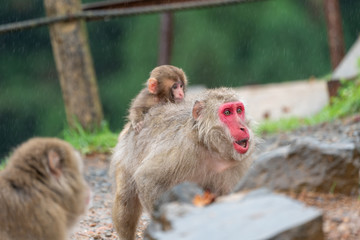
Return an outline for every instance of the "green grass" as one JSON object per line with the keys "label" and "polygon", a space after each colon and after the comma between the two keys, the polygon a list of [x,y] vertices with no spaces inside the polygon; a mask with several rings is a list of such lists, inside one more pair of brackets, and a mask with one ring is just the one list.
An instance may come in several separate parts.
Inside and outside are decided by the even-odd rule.
{"label": "green grass", "polygon": [[341,118],[355,114],[360,112],[360,76],[357,80],[351,81],[343,81],[338,96],[331,99],[332,104],[328,105],[317,114],[311,117],[307,118],[299,118],[293,117],[289,118],[285,118],[275,121],[268,120],[260,124],[256,129],[256,133],[260,135],[265,133],[272,134],[272,133],[288,131],[293,130],[302,126],[307,126],[319,124],[325,122],[332,121],[335,119]]}
{"label": "green grass", "polygon": [[76,124],[76,127],[73,129],[68,128],[63,131],[63,139],[71,144],[83,154],[100,153],[109,153],[116,144],[118,135],[110,131],[108,124],[104,121],[99,128],[91,132],[84,130],[80,124]]}
{"label": "green grass", "polygon": [[337,183],[334,181],[331,187],[329,192],[330,194],[334,194]]}

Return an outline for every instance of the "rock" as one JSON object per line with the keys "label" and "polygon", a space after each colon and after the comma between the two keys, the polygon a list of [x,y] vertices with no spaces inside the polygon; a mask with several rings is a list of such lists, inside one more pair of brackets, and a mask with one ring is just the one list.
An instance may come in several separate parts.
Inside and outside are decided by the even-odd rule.
{"label": "rock", "polygon": [[283,239],[320,240],[325,238],[322,229],[322,214],[318,209],[306,207],[302,204],[296,201],[281,195],[274,194],[267,190],[262,189],[251,192],[244,196],[237,197],[231,196],[204,208],[197,208],[190,204],[174,202],[161,206],[162,218],[164,221],[159,222],[155,220],[151,222],[145,233],[145,239],[157,240],[168,239],[197,240],[201,239],[212,240],[231,240]]}
{"label": "rock", "polygon": [[358,150],[359,146],[351,142],[345,143],[339,142],[329,143],[321,142],[313,138],[305,137],[293,141],[290,145],[281,147],[261,155],[254,163],[252,167],[237,186],[235,191],[265,187],[275,190],[291,190],[295,191],[308,190],[329,193],[329,192],[340,193],[351,195],[358,194],[360,158]]}
{"label": "rock", "polygon": [[186,203],[192,203],[193,198],[194,199],[195,195],[202,195],[204,192],[199,186],[193,183],[187,182],[185,182],[174,187],[170,190],[166,192],[161,196],[159,200],[156,201],[154,209],[158,207],[156,206],[160,206],[166,203],[172,202],[177,201],[175,202]]}
{"label": "rock", "polygon": [[[173,214],[176,216],[180,215],[185,212],[186,212],[188,207],[191,206],[193,198],[197,195],[202,195],[203,191],[197,184],[186,182],[181,184],[177,185],[170,190],[164,193],[154,204],[154,210],[152,213],[152,218],[156,221],[161,224],[163,229],[167,229],[169,224],[168,220],[163,217],[165,215],[169,215]],[[176,209],[172,210],[172,209],[167,213],[168,209],[163,209],[162,206],[172,202],[176,202]]]}

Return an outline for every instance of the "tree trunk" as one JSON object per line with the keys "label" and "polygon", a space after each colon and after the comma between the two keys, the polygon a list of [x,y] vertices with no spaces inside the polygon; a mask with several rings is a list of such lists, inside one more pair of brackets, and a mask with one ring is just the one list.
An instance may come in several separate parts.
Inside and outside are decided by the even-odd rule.
{"label": "tree trunk", "polygon": [[[57,23],[50,25],[50,34],[53,51],[54,56],[62,90],[65,106],[68,124],[73,128],[78,120],[84,129],[91,130],[100,125],[103,118],[102,109],[98,93],[97,83],[92,60],[88,44],[86,28],[84,20],[73,20],[62,23]],[[55,16],[71,14],[81,11],[81,0],[44,0],[47,16]]]}

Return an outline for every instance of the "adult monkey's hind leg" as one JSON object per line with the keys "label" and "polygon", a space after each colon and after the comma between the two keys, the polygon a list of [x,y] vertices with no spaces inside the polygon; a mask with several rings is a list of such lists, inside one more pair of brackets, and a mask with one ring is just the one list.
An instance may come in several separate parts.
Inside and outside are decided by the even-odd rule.
{"label": "adult monkey's hind leg", "polygon": [[123,170],[117,168],[116,175],[116,190],[114,199],[113,203],[112,214],[112,218],[115,230],[116,230],[119,236],[120,240],[131,240],[135,239],[135,235],[137,226],[140,216],[142,212],[142,207],[139,200],[136,190],[136,186],[134,182],[128,179],[132,179],[130,175]]}

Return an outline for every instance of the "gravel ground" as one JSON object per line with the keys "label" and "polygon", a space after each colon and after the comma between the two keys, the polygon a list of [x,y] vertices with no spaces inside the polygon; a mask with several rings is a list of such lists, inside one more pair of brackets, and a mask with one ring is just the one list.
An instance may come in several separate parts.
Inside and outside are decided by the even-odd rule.
{"label": "gravel ground", "polygon": [[116,235],[113,230],[111,216],[111,198],[112,194],[111,189],[111,183],[109,180],[108,174],[109,160],[107,156],[103,155],[98,155],[94,156],[88,156],[85,160],[85,175],[86,179],[89,184],[92,191],[92,201],[89,209],[87,213],[80,222],[71,238],[72,239],[116,239]]}
{"label": "gravel ground", "polygon": [[[111,182],[108,173],[110,160],[108,155],[94,155],[85,157],[85,177],[92,191],[92,201],[89,209],[86,215],[82,219],[78,225],[74,230],[74,232],[71,236],[71,240],[118,239],[115,231],[113,228],[111,217],[111,209],[112,195]],[[149,221],[149,217],[145,213],[142,217],[137,233],[137,240],[142,239],[143,232]]]}
{"label": "gravel ground", "polygon": [[[112,226],[111,215],[111,203],[112,193],[110,180],[108,175],[109,161],[109,156],[103,155],[96,155],[94,156],[87,156],[85,161],[86,169],[86,178],[93,192],[92,201],[92,205],[75,230],[71,237],[72,240],[96,239],[117,239],[116,234]],[[308,205],[317,207],[323,210],[324,214],[324,223],[323,227],[327,240],[351,240],[360,239],[360,203],[359,196],[347,196],[335,194],[322,194],[311,192],[293,193],[289,192],[287,193],[282,193],[303,202]],[[272,136],[265,136],[263,142],[259,148],[259,151],[266,151],[287,144],[296,137],[303,136],[312,136],[322,141],[331,142],[346,142],[350,141],[360,143],[360,115],[343,120],[339,120],[332,123],[327,123],[312,127],[305,127],[293,132],[280,134]],[[144,215],[138,228],[137,236],[137,240],[142,239],[142,233],[150,218]]]}

